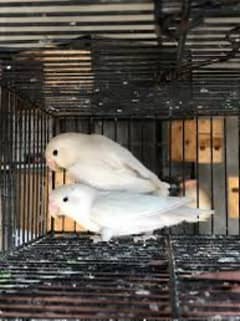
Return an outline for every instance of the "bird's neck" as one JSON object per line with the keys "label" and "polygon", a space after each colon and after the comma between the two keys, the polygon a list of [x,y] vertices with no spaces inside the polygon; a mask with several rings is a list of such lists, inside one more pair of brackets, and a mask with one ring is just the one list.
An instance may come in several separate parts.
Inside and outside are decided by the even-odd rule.
{"label": "bird's neck", "polygon": [[98,225],[92,221],[91,216],[91,211],[92,205],[94,201],[96,196],[93,192],[91,196],[91,194],[88,195],[88,202],[86,198],[83,204],[82,202],[78,207],[73,209],[71,212],[70,216],[78,223],[83,226],[86,229],[93,232],[99,232],[100,229]]}

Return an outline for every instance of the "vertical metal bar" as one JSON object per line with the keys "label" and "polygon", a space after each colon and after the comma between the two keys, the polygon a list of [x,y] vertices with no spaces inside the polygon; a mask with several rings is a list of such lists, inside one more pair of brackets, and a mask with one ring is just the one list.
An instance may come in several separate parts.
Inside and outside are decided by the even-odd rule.
{"label": "vertical metal bar", "polygon": [[104,135],[104,127],[105,123],[103,118],[101,121],[101,134]]}
{"label": "vertical metal bar", "polygon": [[157,117],[154,118],[155,136],[154,148],[155,152],[155,170],[158,176],[161,177],[163,176],[164,170],[164,161],[163,134],[162,129],[163,131],[163,122],[162,120],[160,121],[157,120]]}
{"label": "vertical metal bar", "polygon": [[[210,180],[211,198],[211,209],[214,209],[214,186],[213,169],[213,133],[213,119],[214,118],[210,117]],[[212,214],[211,219],[211,234],[214,234],[214,217]]]}
{"label": "vertical metal bar", "polygon": [[[44,225],[43,226],[44,212],[44,198],[43,200],[44,195],[43,191],[44,185],[44,171],[43,162],[40,162],[41,174],[40,194],[41,210],[41,218],[39,227],[40,235],[41,236],[43,235],[43,231]],[[44,152],[44,115],[42,111],[41,112],[41,145],[40,147],[41,153],[39,154],[43,154]]]}
{"label": "vertical metal bar", "polygon": [[55,228],[55,221],[53,217],[51,217],[50,233],[53,234],[54,234]]}
{"label": "vertical metal bar", "polygon": [[19,123],[21,120],[21,113],[19,110],[19,104],[17,96],[15,94],[15,143],[16,141],[15,148],[15,161],[16,181],[16,185],[17,183],[16,190],[16,226],[15,237],[16,237],[15,241],[15,245],[18,246],[20,242],[19,243],[20,239],[21,217],[21,209],[20,205],[21,199],[21,178],[20,151],[20,141]]}
{"label": "vertical metal bar", "polygon": [[26,163],[27,167],[27,198],[26,202],[27,210],[27,242],[29,242],[30,226],[31,226],[30,222],[32,213],[31,212],[31,200],[33,203],[32,196],[32,191],[31,187],[32,179],[31,158],[31,144],[32,146],[31,137],[32,137],[31,130],[31,108],[30,105],[27,111],[28,119],[27,124],[28,126],[27,131],[28,135],[27,140],[27,164]]}
{"label": "vertical metal bar", "polygon": [[9,147],[8,134],[9,130],[8,125],[9,125],[8,116],[8,94],[6,90],[4,90],[3,95],[3,101],[5,112],[5,122],[3,125],[4,130],[3,134],[5,134],[4,140],[3,144],[5,144],[4,149],[4,176],[3,178],[4,182],[3,191],[4,195],[3,210],[3,249],[7,251],[7,218],[9,214],[8,212],[7,203],[8,192],[7,188],[8,188],[9,166]]}
{"label": "vertical metal bar", "polygon": [[[76,116],[75,121],[75,127],[77,132],[78,130],[78,126],[80,122],[79,120],[79,116],[78,119]],[[74,233],[76,233],[77,229],[77,224],[75,220],[74,222]]]}
{"label": "vertical metal bar", "polygon": [[36,149],[36,110],[37,109],[33,108],[32,113],[32,130],[31,134],[32,138],[32,152],[34,160],[33,159],[32,170],[32,210],[31,208],[32,214],[31,219],[30,230],[31,234],[30,235],[30,239],[33,239],[34,237],[34,222],[36,221],[36,217],[38,216],[37,210],[36,197],[36,182],[37,170],[38,162],[35,161],[35,159],[37,160],[38,155]]}
{"label": "vertical metal bar", "polygon": [[8,103],[8,111],[7,120],[8,126],[7,135],[8,149],[7,147],[8,153],[8,175],[7,182],[8,204],[7,219],[6,223],[7,237],[7,249],[11,248],[12,242],[12,236],[13,230],[12,232],[13,218],[13,196],[14,192],[13,190],[14,186],[14,182],[13,161],[13,155],[12,151],[13,147],[13,122],[12,101],[12,96],[11,92],[7,91]]}
{"label": "vertical metal bar", "polygon": [[240,236],[240,114],[238,117],[238,232]]}
{"label": "vertical metal bar", "polygon": [[[63,131],[64,132],[68,132],[68,131],[71,126],[71,119],[68,120],[64,119],[60,122],[60,120],[56,118],[55,119],[56,130],[57,134]],[[60,223],[61,231],[63,233],[65,229],[65,216],[59,216],[58,219]],[[64,184],[66,184],[66,171],[64,168],[61,173],[62,177],[61,176],[62,180],[61,183]]]}
{"label": "vertical metal bar", "polygon": [[11,133],[11,96],[9,92],[7,90],[7,134],[6,138],[7,146],[7,163],[8,169],[6,178],[6,204],[7,210],[5,210],[6,216],[5,226],[6,242],[6,249],[9,249],[11,242],[11,240],[9,236],[11,232],[10,227],[11,229],[12,213],[12,185],[11,178],[12,166],[11,162],[12,158],[11,151],[11,144],[12,142],[10,137]]}
{"label": "vertical metal bar", "polygon": [[28,181],[29,177],[28,168],[28,161],[27,159],[28,149],[28,107],[29,106],[25,105],[26,110],[25,108],[24,128],[24,228],[23,232],[24,236],[24,243],[27,243],[28,239],[28,229],[27,231],[28,225],[28,188],[29,186]]}
{"label": "vertical metal bar", "polygon": [[[50,183],[49,178],[49,171],[44,158],[43,160],[45,165],[46,176],[46,191],[45,189],[46,197],[46,208],[45,225],[45,235],[48,231],[48,223],[50,218],[49,217],[48,209],[49,197],[50,188],[49,183]],[[50,139],[50,130],[51,118],[50,116],[46,114],[46,146]]]}
{"label": "vertical metal bar", "polygon": [[[199,119],[197,114],[195,121],[196,121],[196,177],[197,183],[196,188],[197,186],[196,193],[196,205],[198,209],[199,207],[199,172]],[[199,228],[200,226],[198,221],[194,226],[194,234],[199,234]]]}
{"label": "vertical metal bar", "polygon": [[[162,154],[159,151],[161,147],[161,141],[159,144],[159,135],[157,125],[157,119],[155,115],[153,123],[154,125],[154,166],[154,170],[157,175],[161,177],[162,176],[161,171],[162,173],[162,159],[161,155],[160,157],[158,156]],[[156,166],[158,165],[159,162],[160,164],[160,166]],[[160,136],[160,142],[161,140],[161,134]]]}
{"label": "vertical metal bar", "polygon": [[27,210],[26,206],[27,200],[27,167],[26,163],[27,143],[27,110],[21,99],[21,104],[24,111],[23,114],[24,115],[23,120],[23,134],[22,151],[23,149],[22,158],[23,178],[23,225],[21,233],[22,233],[22,242],[25,243],[26,243],[26,239],[27,219],[27,214],[26,216]]}
{"label": "vertical metal bar", "polygon": [[[171,182],[172,172],[172,120],[173,119],[169,118],[167,126],[168,126],[168,173],[169,179]],[[174,233],[173,232],[173,229],[171,228],[168,229],[169,233],[170,234]]]}
{"label": "vertical metal bar", "polygon": [[141,127],[140,138],[141,142],[140,143],[140,151],[141,159],[144,163],[144,120],[140,122]]}
{"label": "vertical metal bar", "polygon": [[[38,192],[39,198],[38,202],[39,206],[38,208],[39,212],[38,214],[37,229],[38,231],[37,236],[38,238],[41,234],[41,230],[42,212],[42,195],[41,191],[42,187],[42,164],[39,164],[39,177]],[[38,153],[39,155],[42,151],[42,111],[39,111],[39,148]]]}
{"label": "vertical metal bar", "polygon": [[93,131],[93,127],[94,129],[93,124],[93,118],[91,117],[89,117],[88,122],[88,134],[91,134]]}
{"label": "vertical metal bar", "polygon": [[[48,116],[48,141],[49,141],[53,134],[52,129],[52,117]],[[48,175],[47,174],[48,180],[48,185],[47,194],[49,198],[50,186],[50,176],[52,180],[52,177],[50,175],[50,171],[48,167],[46,165],[46,168]],[[47,226],[50,219],[49,212],[47,212]],[[51,125],[51,129],[50,131],[50,127]],[[48,208],[48,203],[47,206]]]}
{"label": "vertical metal bar", "polygon": [[12,157],[11,152],[11,144],[12,142],[10,137],[11,133],[11,96],[9,92],[7,90],[7,135],[6,139],[7,145],[7,163],[8,169],[6,179],[7,177],[6,184],[6,204],[7,210],[5,210],[6,214],[5,228],[6,240],[6,249],[9,249],[11,242],[11,240],[9,236],[11,232],[12,210],[12,185],[11,178],[12,166],[11,161]]}
{"label": "vertical metal bar", "polygon": [[5,111],[5,119],[4,130],[5,138],[3,144],[5,144],[4,149],[5,158],[4,165],[5,169],[4,174],[4,185],[3,190],[4,196],[3,217],[3,249],[7,251],[8,245],[8,232],[7,228],[9,212],[9,200],[7,199],[9,196],[8,186],[9,180],[9,170],[10,172],[9,163],[9,143],[10,145],[9,138],[9,112],[8,107],[9,109],[8,98],[8,92],[4,90],[3,94],[3,98],[4,98],[3,102]]}
{"label": "vertical metal bar", "polygon": [[131,138],[132,132],[131,133],[132,125],[132,120],[130,119],[128,119],[128,141],[127,146],[128,144],[128,149],[132,151],[132,142]]}
{"label": "vertical metal bar", "polygon": [[7,189],[8,203],[7,220],[6,224],[7,236],[7,249],[12,248],[12,243],[13,239],[12,238],[13,232],[15,233],[15,231],[13,231],[14,214],[14,191],[15,187],[14,180],[15,178],[14,173],[13,154],[12,150],[13,150],[14,139],[13,130],[13,117],[14,113],[13,108],[13,104],[12,100],[13,96],[11,92],[7,92],[8,102],[8,114],[7,118],[8,128],[7,134],[8,148],[8,163],[9,171],[8,169]]}
{"label": "vertical metal bar", "polygon": [[19,197],[17,189],[17,184],[19,184],[19,180],[18,171],[19,173],[18,166],[18,131],[17,120],[18,122],[17,97],[15,93],[14,95],[14,116],[15,114],[14,121],[14,142],[15,140],[14,147],[14,152],[13,150],[14,158],[14,163],[15,177],[15,181],[16,183],[14,184],[15,188],[15,201],[14,199],[15,204],[14,211],[15,209],[14,235],[15,237],[14,242],[14,246],[16,247],[17,242],[16,241],[17,237],[18,217],[20,216],[19,209],[19,205],[18,207],[19,201]]}
{"label": "vertical metal bar", "polygon": [[1,232],[0,236],[1,240],[0,243],[1,247],[0,249],[2,252],[3,248],[3,204],[3,183],[4,175],[3,177],[4,167],[4,159],[3,146],[4,142],[3,131],[3,120],[4,116],[3,103],[3,96],[2,87],[0,87],[0,111],[1,115],[0,120],[0,134],[1,132],[0,139],[0,183],[0,232]]}
{"label": "vertical metal bar", "polygon": [[186,190],[185,181],[185,120],[182,120],[182,174],[183,192],[182,190],[184,197],[185,195]]}
{"label": "vertical metal bar", "polygon": [[[51,176],[52,190],[54,190],[56,186],[56,176],[55,172],[51,171]],[[52,132],[53,136],[56,136],[57,134],[57,128],[56,119],[55,117],[52,121]],[[54,233],[55,227],[55,220],[52,216],[51,218],[51,233]],[[65,124],[65,122],[62,123]]]}
{"label": "vertical metal bar", "polygon": [[23,134],[24,128],[23,130],[24,116],[24,112],[22,109],[21,102],[19,98],[18,99],[19,120],[18,126],[19,144],[18,148],[19,158],[19,170],[18,168],[19,174],[19,182],[20,186],[19,191],[19,209],[20,207],[19,214],[18,237],[18,245],[21,245],[23,242],[23,233],[20,232],[23,231],[24,217],[24,172],[23,163],[24,165],[23,158]]}
{"label": "vertical metal bar", "polygon": [[77,117],[73,119],[73,124],[75,125],[73,125],[75,133],[76,132],[78,132],[78,117]]}
{"label": "vertical metal bar", "polygon": [[[182,192],[184,197],[186,193],[186,187],[185,180],[186,182],[185,175],[185,143],[185,120],[182,120],[182,185],[183,189]],[[186,225],[187,224],[183,223],[183,233],[186,234]]]}
{"label": "vertical metal bar", "polygon": [[168,162],[168,175],[170,180],[172,176],[172,121],[173,120],[169,119],[168,124],[168,132],[169,140],[168,147],[169,145],[169,150],[168,155],[169,153]]}
{"label": "vertical metal bar", "polygon": [[[48,219],[49,221],[48,212],[48,208],[49,184],[49,180],[48,169],[45,162],[45,160],[44,158],[40,160],[44,162],[45,170],[45,186],[46,184],[45,191],[45,199],[46,197],[45,204],[45,225],[44,234],[46,234],[48,230]],[[46,114],[45,117],[46,132],[45,139],[45,146],[46,146],[49,140],[49,125],[50,119],[49,115]]]}
{"label": "vertical metal bar", "polygon": [[[62,234],[65,230],[65,225],[66,221],[65,218],[67,217],[63,216],[61,222],[61,226]],[[66,171],[64,168],[63,173],[63,184],[66,184]]]}
{"label": "vertical metal bar", "polygon": [[118,141],[118,126],[117,128],[118,122],[118,120],[115,116],[114,121],[114,141]]}
{"label": "vertical metal bar", "polygon": [[3,250],[7,250],[7,241],[6,237],[7,235],[6,227],[7,221],[7,215],[8,215],[6,202],[7,194],[7,190],[9,170],[9,163],[8,165],[9,159],[8,152],[9,147],[8,134],[8,97],[7,92],[5,89],[3,92],[3,102],[5,114],[5,123],[3,123],[4,133],[3,131],[4,136],[4,140],[3,144],[5,144],[4,149],[4,179],[3,177],[4,183],[3,190],[4,196],[3,217]]}
{"label": "vertical metal bar", "polygon": [[3,238],[2,242],[3,246],[3,250],[7,250],[7,238],[6,240],[7,233],[6,229],[7,219],[7,215],[10,214],[6,211],[8,210],[6,203],[7,205],[7,195],[8,177],[9,173],[8,164],[9,159],[8,154],[9,145],[8,138],[8,98],[6,90],[3,90],[3,97],[2,95],[3,100],[2,101],[4,112],[3,131],[4,141],[3,139],[4,155],[4,161],[3,182],[3,205],[2,222]]}
{"label": "vertical metal bar", "polygon": [[12,116],[12,135],[13,139],[12,152],[12,160],[13,172],[12,179],[14,179],[13,186],[12,185],[14,197],[13,198],[13,221],[11,235],[11,247],[15,247],[16,245],[16,241],[17,221],[18,210],[17,201],[17,185],[16,187],[17,181],[17,151],[16,147],[17,145],[17,139],[16,120],[17,116],[16,107],[16,95],[12,93],[12,112],[11,110]]}
{"label": "vertical metal bar", "polygon": [[[37,164],[37,168],[36,187],[36,201],[37,207],[36,212],[36,216],[34,230],[35,230],[34,233],[36,239],[38,235],[38,224],[40,215],[39,210],[40,212],[40,206],[39,202],[40,202],[39,198],[39,194],[40,176],[40,171],[39,164]],[[36,153],[39,154],[40,154],[40,147],[39,149],[40,141],[40,113],[38,109],[36,111],[36,130],[35,128],[36,134]]]}
{"label": "vertical metal bar", "polygon": [[226,235],[230,234],[229,233],[229,210],[228,205],[229,207],[228,200],[228,171],[227,164],[228,166],[227,157],[227,126],[226,117],[224,117],[224,172],[225,198],[225,215],[226,231]]}
{"label": "vertical metal bar", "polygon": [[[23,126],[24,126],[23,133],[23,146],[22,144],[23,150],[23,164],[24,178],[23,197],[23,221],[22,236],[22,240],[24,244],[26,240],[25,239],[27,225],[26,222],[27,219],[26,214],[26,209],[25,205],[27,202],[27,177],[26,158],[25,160],[27,149],[27,113],[26,106],[24,106],[24,111]],[[21,103],[23,103],[22,100]]]}
{"label": "vertical metal bar", "polygon": [[[46,167],[44,162],[43,162],[41,158],[40,161],[43,167],[43,186],[42,190],[43,190],[42,196],[43,208],[42,228],[42,235],[45,235],[46,227],[46,210],[47,212],[46,203],[46,197],[45,193],[46,187]],[[44,154],[46,143],[46,114],[43,113],[43,150],[41,154],[41,155],[45,155]]]}
{"label": "vertical metal bar", "polygon": [[[56,177],[55,172],[51,171],[51,189],[54,190],[56,186]],[[52,133],[53,137],[56,136],[57,132],[56,127],[56,122],[55,117],[52,121]],[[55,220],[52,216],[51,218],[51,223],[50,227],[51,233],[54,233],[55,227]]]}
{"label": "vertical metal bar", "polygon": [[[42,236],[44,233],[44,229],[45,211],[45,196],[44,192],[45,188],[45,167],[43,162],[41,160],[40,164],[41,168],[41,184],[40,188],[41,194],[40,193],[41,211],[40,232],[40,236]],[[37,155],[39,156],[40,155],[44,155],[45,137],[45,115],[41,110],[41,153]],[[35,108],[35,107],[36,106],[32,107]]]}

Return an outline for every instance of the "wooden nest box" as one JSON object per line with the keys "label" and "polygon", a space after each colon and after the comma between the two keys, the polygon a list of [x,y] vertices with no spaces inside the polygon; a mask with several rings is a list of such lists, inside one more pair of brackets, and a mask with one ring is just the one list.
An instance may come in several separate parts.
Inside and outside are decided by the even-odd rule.
{"label": "wooden nest box", "polygon": [[211,120],[209,119],[205,119],[195,120],[197,119],[181,121],[181,120],[173,121],[171,127],[171,136],[170,141],[171,147],[170,149],[171,153],[169,157],[172,161],[183,162],[183,161],[187,162],[210,163],[221,163],[223,159],[224,138],[223,131],[224,127],[222,118],[215,118]]}

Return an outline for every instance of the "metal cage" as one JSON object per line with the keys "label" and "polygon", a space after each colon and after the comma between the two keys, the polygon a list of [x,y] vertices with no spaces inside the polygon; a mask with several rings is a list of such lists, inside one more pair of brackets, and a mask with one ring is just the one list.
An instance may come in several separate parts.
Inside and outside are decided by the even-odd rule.
{"label": "metal cage", "polygon": [[[37,319],[108,320],[239,320],[240,310],[240,258],[240,194],[239,190],[240,174],[240,2],[236,1],[99,0],[35,0],[1,1],[0,8],[0,248],[0,319],[33,320]],[[48,212],[48,191],[69,181],[67,173],[51,173],[46,166],[44,156],[45,147],[51,136],[68,131],[103,134],[122,144],[161,178],[170,181],[172,195],[191,195],[195,207],[215,209],[215,213],[207,223],[187,224],[154,233],[151,240],[141,236],[119,238],[108,243],[94,243],[91,235],[65,216],[53,221]]]}

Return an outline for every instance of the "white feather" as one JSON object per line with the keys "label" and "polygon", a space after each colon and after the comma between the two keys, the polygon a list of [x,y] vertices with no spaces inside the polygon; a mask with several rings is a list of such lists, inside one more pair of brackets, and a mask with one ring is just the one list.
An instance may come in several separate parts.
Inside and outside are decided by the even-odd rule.
{"label": "white feather", "polygon": [[[88,135],[80,133],[65,133],[57,136],[52,139],[47,146],[45,154],[46,158],[48,164],[55,164],[59,167],[65,168],[74,179],[79,182],[83,182],[97,188],[131,191],[142,193],[153,193],[160,194],[165,196],[169,194],[168,190],[169,186],[167,183],[163,182],[152,172],[143,165],[140,161],[136,159],[131,152],[117,143],[106,137],[101,135]],[[53,151],[57,151],[57,155],[53,155]],[[51,169],[55,169],[54,165]]]}
{"label": "white feather", "polygon": [[96,161],[94,162],[90,160],[89,162],[79,162],[69,168],[68,171],[69,175],[75,179],[76,181],[85,183],[100,189],[115,190],[123,190],[132,192],[145,193],[149,193],[154,192],[156,188],[151,180],[135,176],[131,171],[124,167],[114,169],[106,164]]}
{"label": "white feather", "polygon": [[[86,228],[94,232],[99,232],[102,236],[103,240],[108,240],[114,236],[127,235],[148,232],[168,226],[178,224],[184,221],[190,222],[204,221],[214,212],[210,210],[193,209],[187,206],[192,200],[186,197],[166,197],[123,192],[106,192],[98,191],[88,186],[79,184],[67,185],[58,188],[51,193],[50,198],[50,202],[57,203],[62,213],[70,216],[83,226],[87,222]],[[65,197],[69,198],[67,202],[62,201]],[[95,227],[91,230],[90,223]]]}

